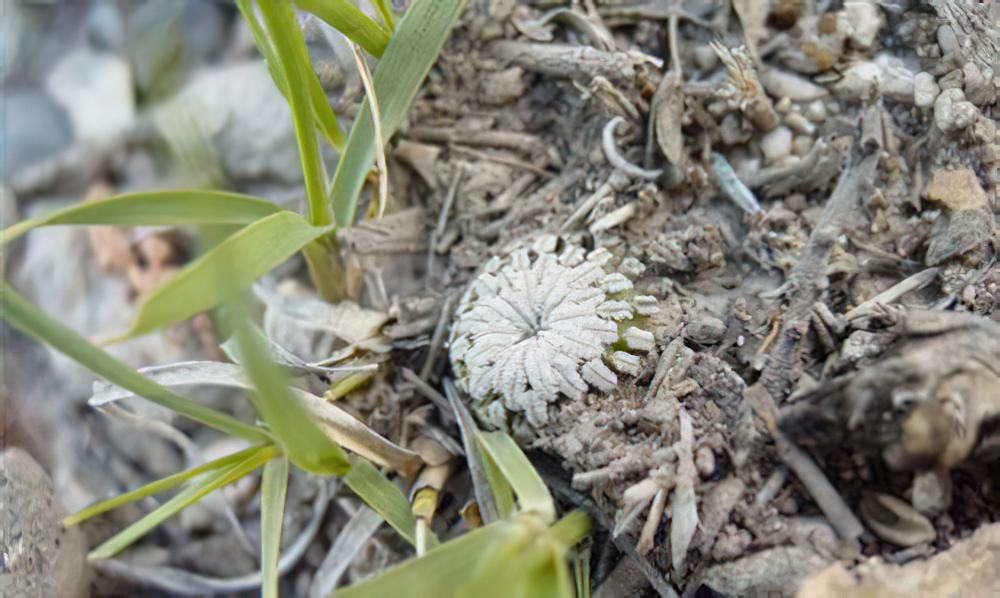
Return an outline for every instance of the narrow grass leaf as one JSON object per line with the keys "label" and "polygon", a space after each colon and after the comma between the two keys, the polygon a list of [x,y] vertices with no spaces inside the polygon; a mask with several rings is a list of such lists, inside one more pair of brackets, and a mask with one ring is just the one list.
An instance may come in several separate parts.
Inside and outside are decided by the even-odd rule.
{"label": "narrow grass leaf", "polygon": [[[424,463],[419,455],[393,443],[380,435],[353,416],[326,400],[296,387],[291,386],[290,390],[303,405],[311,418],[336,444],[382,466],[388,467],[408,477],[414,475]],[[163,386],[169,387],[203,385],[222,386],[254,391],[255,387],[242,366],[227,363],[202,361],[198,362],[183,362],[140,369],[143,374]],[[117,386],[98,384],[88,403],[95,408],[135,395],[131,391]],[[244,361],[234,338],[231,347],[240,363]]]}
{"label": "narrow grass leaf", "polygon": [[416,546],[416,519],[406,498],[396,485],[386,478],[379,470],[363,459],[352,458],[350,471],[344,479],[348,486],[366,504],[375,511],[402,537],[412,545]]}
{"label": "narrow grass leaf", "polygon": [[0,316],[16,328],[42,342],[46,343],[112,383],[186,417],[223,432],[255,442],[265,442],[270,440],[270,436],[262,430],[186,398],[177,395],[166,388],[150,380],[99,348],[94,346],[74,331],[52,319],[14,291],[4,283],[0,288]]}
{"label": "narrow grass leaf", "polygon": [[279,598],[279,574],[278,569],[281,535],[288,481],[288,459],[281,457],[265,463],[262,476],[260,500],[261,510],[261,570],[262,578],[261,593],[263,598]]}
{"label": "narrow grass leaf", "polygon": [[392,33],[395,29],[395,15],[391,8],[386,0],[375,0],[372,3],[378,12],[386,28]]}
{"label": "narrow grass leaf", "polygon": [[434,598],[446,596],[455,596],[459,589],[480,574],[495,553],[514,542],[522,541],[524,534],[518,525],[507,522],[497,522],[492,524],[479,528],[430,550],[419,558],[411,559],[359,584],[335,591],[337,598],[380,598],[386,596],[410,596],[416,598]]}
{"label": "narrow grass leaf", "polygon": [[94,504],[64,518],[62,524],[67,527],[81,522],[121,506],[141,499],[174,487],[201,474],[227,467],[244,460],[258,451],[260,447],[252,447],[204,464],[163,478],[131,491]]}
{"label": "narrow grass leaf", "polygon": [[347,0],[295,0],[296,4],[303,10],[311,13],[321,19],[372,55],[376,57],[381,57],[389,41],[389,34],[353,4]]}
{"label": "narrow grass leaf", "polygon": [[483,470],[488,487],[489,494],[497,510],[497,519],[506,519],[512,516],[516,509],[516,505],[514,491],[505,476],[496,463],[483,449],[481,444],[476,442],[477,450],[481,452],[483,464]]}
{"label": "narrow grass leaf", "polygon": [[566,515],[550,527],[550,532],[552,536],[563,548],[568,549],[575,545],[586,537],[590,532],[592,524],[589,516],[584,512],[580,510],[575,510]]}
{"label": "narrow grass leaf", "polygon": [[283,211],[257,221],[240,230],[191,263],[148,297],[142,304],[130,330],[107,342],[115,342],[150,332],[184,320],[214,307],[250,286],[255,280],[278,265],[313,240],[328,232],[327,228],[312,226],[295,213]]}
{"label": "narrow grass leaf", "polygon": [[2,243],[6,243],[34,228],[55,225],[171,226],[197,224],[248,224],[277,212],[282,209],[266,200],[235,193],[206,190],[171,190],[118,195],[107,199],[77,203],[41,218],[22,221],[2,231]]}
{"label": "narrow grass leaf", "polygon": [[[444,379],[444,390],[460,430],[467,463],[479,512],[484,522],[488,524],[508,516],[513,509],[513,499],[511,490],[494,466],[487,461],[477,441],[478,429],[474,420],[462,401],[458,390],[450,379]],[[503,502],[502,511],[497,498],[498,493],[507,500]],[[494,483],[503,485],[498,487]]]}
{"label": "narrow grass leaf", "polygon": [[316,572],[308,593],[310,597],[325,596],[334,590],[343,575],[384,522],[381,516],[367,506],[361,506],[345,525],[338,532],[330,548]]}
{"label": "narrow grass leaf", "polygon": [[[387,141],[401,125],[420,86],[436,59],[463,5],[465,0],[415,0],[399,23],[375,70],[374,87],[381,112],[382,141]],[[355,121],[335,174],[331,194],[338,226],[350,226],[354,220],[359,194],[375,158],[376,146],[374,125],[370,109],[365,105]]]}
{"label": "narrow grass leaf", "polygon": [[310,416],[299,396],[292,392],[287,372],[272,362],[262,338],[251,328],[246,307],[241,301],[235,300],[227,304],[227,314],[231,320],[236,349],[242,365],[256,391],[252,395],[257,411],[279,440],[288,458],[304,470],[321,475],[343,475],[348,471],[349,462],[346,454],[329,436],[322,431]]}
{"label": "narrow grass leaf", "polygon": [[555,521],[555,507],[551,496],[544,482],[530,462],[511,437],[503,432],[480,433],[478,437],[479,442],[489,457],[498,467],[517,495],[522,511],[533,511],[540,515],[547,524]]}
{"label": "narrow grass leaf", "polygon": [[[346,140],[319,80],[315,73],[311,72],[308,81],[310,99],[313,115],[316,120],[316,125],[327,140],[338,152],[342,151]],[[264,58],[274,83],[283,96],[288,100],[288,87],[286,79],[272,45],[268,39],[264,30],[257,19],[249,0],[237,0],[237,6],[250,28],[256,44]]]}
{"label": "narrow grass leaf", "polygon": [[136,541],[164,521],[185,508],[197,502],[210,493],[247,475],[255,470],[278,454],[277,448],[271,446],[258,447],[255,454],[223,469],[207,474],[203,480],[184,489],[162,505],[124,530],[103,543],[87,556],[91,560],[110,558]]}
{"label": "narrow grass leaf", "polygon": [[309,77],[314,76],[303,37],[295,19],[294,9],[289,0],[268,0],[259,4],[269,36],[274,45],[274,52],[287,85],[287,99],[291,110],[309,207],[309,221],[315,225],[325,225],[330,223],[329,209],[326,200],[326,183],[323,165],[316,136],[313,131],[314,117],[312,97],[309,90]]}

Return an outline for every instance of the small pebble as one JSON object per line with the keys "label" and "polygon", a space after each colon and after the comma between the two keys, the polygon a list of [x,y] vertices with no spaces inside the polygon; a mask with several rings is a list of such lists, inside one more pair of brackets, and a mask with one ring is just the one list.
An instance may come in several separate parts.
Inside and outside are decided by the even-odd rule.
{"label": "small pebble", "polygon": [[793,112],[789,114],[785,117],[785,124],[795,132],[810,135],[814,134],[816,129],[815,125],[802,114]]}
{"label": "small pebble", "polygon": [[934,77],[930,73],[922,72],[916,75],[914,79],[914,103],[919,108],[926,109],[932,106],[940,91]]}
{"label": "small pebble", "polygon": [[929,471],[915,476],[913,481],[911,505],[919,512],[930,517],[936,516],[949,508],[952,500],[952,485],[949,473]]}
{"label": "small pebble", "polygon": [[793,154],[800,157],[806,155],[812,148],[816,141],[811,137],[807,135],[798,135],[793,139],[792,148]]}
{"label": "small pebble", "polygon": [[780,126],[763,136],[760,141],[760,147],[767,161],[771,163],[779,162],[790,155],[792,147],[792,133],[790,129],[784,126]]}
{"label": "small pebble", "polygon": [[715,473],[715,457],[713,452],[709,446],[702,446],[697,449],[695,456],[695,465],[700,475],[704,478],[709,478]]}
{"label": "small pebble", "polygon": [[684,334],[688,339],[701,344],[706,345],[718,343],[724,337],[726,329],[725,323],[720,319],[716,317],[707,315],[702,315],[689,322],[684,328]]}
{"label": "small pebble", "polygon": [[813,101],[807,106],[804,115],[811,121],[815,123],[821,122],[827,118],[827,108],[822,100],[816,99],[818,100]]}

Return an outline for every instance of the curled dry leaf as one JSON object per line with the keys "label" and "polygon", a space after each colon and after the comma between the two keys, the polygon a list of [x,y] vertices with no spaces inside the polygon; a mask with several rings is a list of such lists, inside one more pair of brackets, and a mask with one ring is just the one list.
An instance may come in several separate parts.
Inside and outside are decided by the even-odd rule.
{"label": "curled dry leaf", "polygon": [[677,69],[673,69],[664,76],[653,97],[650,109],[658,145],[669,162],[678,167],[682,166],[686,155],[684,144],[682,128],[682,120],[685,103],[682,73]]}
{"label": "curled dry leaf", "polygon": [[859,510],[861,517],[867,526],[881,539],[901,547],[909,547],[931,541],[937,536],[934,527],[928,519],[907,503],[895,497],[880,493],[871,493],[862,498]]}

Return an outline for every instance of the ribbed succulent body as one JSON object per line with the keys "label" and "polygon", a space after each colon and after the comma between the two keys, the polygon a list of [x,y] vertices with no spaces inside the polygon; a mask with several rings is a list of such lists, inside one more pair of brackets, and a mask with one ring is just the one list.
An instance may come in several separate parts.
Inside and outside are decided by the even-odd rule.
{"label": "ribbed succulent body", "polygon": [[522,249],[505,259],[495,260],[472,282],[459,307],[451,336],[450,355],[459,385],[482,407],[480,414],[491,423],[503,427],[509,412],[522,412],[530,424],[537,427],[546,423],[548,405],[561,397],[580,399],[593,388],[605,393],[613,392],[619,382],[617,372],[632,375],[639,373],[640,359],[628,351],[611,349],[623,345],[630,350],[647,351],[654,347],[653,334],[628,323],[656,311],[656,298],[634,295],[631,279],[639,275],[643,268],[634,258],[620,262],[620,271],[610,268],[614,258],[606,249],[589,253],[571,245],[558,254]]}

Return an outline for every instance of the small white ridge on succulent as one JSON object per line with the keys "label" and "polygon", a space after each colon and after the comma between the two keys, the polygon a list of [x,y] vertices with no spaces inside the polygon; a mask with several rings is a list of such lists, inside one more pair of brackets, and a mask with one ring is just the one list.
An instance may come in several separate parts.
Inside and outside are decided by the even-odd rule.
{"label": "small white ridge on succulent", "polygon": [[[452,329],[449,350],[458,385],[483,408],[478,410],[488,424],[498,426],[510,411],[521,413],[531,426],[540,427],[548,421],[548,405],[563,397],[580,400],[593,388],[606,394],[615,391],[619,378],[603,361],[607,360],[620,372],[637,374],[641,370],[639,357],[623,351],[613,352],[612,346],[621,341],[630,349],[649,352],[654,346],[653,334],[633,326],[622,335],[617,321],[632,318],[635,308],[631,300],[609,299],[608,295],[632,289],[632,280],[612,268],[616,257],[605,248],[587,254],[582,248],[568,244],[557,256],[558,238],[540,237],[530,249],[521,249],[489,265],[472,281],[458,308]],[[632,263],[631,271],[642,271]]]}
{"label": "small white ridge on succulent", "polygon": [[585,380],[602,391],[607,392],[613,391],[617,385],[617,376],[599,359],[595,359],[585,363],[582,369],[582,374]]}
{"label": "small white ridge on succulent", "polygon": [[622,292],[631,289],[633,286],[631,281],[624,275],[618,272],[613,272],[605,276],[602,281],[602,285],[605,291],[612,294]]}
{"label": "small white ridge on succulent", "polygon": [[647,352],[653,349],[655,345],[655,339],[653,333],[633,326],[628,328],[622,336],[629,348],[632,349]]}
{"label": "small white ridge on succulent", "polygon": [[645,267],[637,258],[629,256],[622,260],[618,267],[619,272],[633,280],[638,278],[645,272]]}
{"label": "small white ridge on succulent", "polygon": [[610,251],[602,247],[591,252],[586,256],[587,261],[603,266],[609,262],[613,256]]}
{"label": "small white ridge on succulent", "polygon": [[657,298],[647,295],[639,295],[634,297],[632,301],[635,308],[636,312],[643,316],[648,316],[656,314],[659,310]]}
{"label": "small white ridge on succulent", "polygon": [[597,314],[603,318],[608,318],[616,320],[629,319],[632,315],[632,306],[629,302],[616,300],[611,300],[604,302],[597,307]]}
{"label": "small white ridge on succulent", "polygon": [[581,247],[574,245],[568,245],[562,252],[559,257],[559,264],[569,267],[573,267],[578,265],[583,262],[586,256],[586,251]]}
{"label": "small white ridge on succulent", "polygon": [[622,351],[615,351],[611,357],[612,363],[616,370],[636,377],[640,372],[640,361],[638,356]]}

